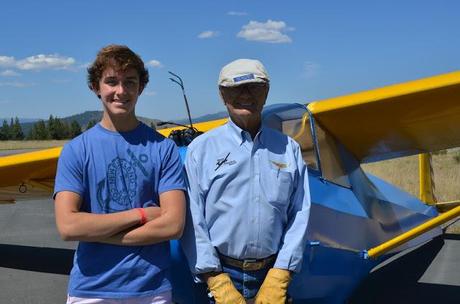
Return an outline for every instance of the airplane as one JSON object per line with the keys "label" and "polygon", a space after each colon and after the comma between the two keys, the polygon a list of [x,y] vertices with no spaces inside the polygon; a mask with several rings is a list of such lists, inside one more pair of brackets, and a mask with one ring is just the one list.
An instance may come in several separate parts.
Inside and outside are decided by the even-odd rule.
{"label": "airplane", "polygon": [[[312,204],[308,232],[308,243],[305,249],[302,271],[295,275],[289,287],[289,293],[295,303],[307,303],[312,300],[323,299],[322,303],[344,303],[373,268],[396,254],[434,239],[444,233],[439,225],[460,216],[460,206],[458,202],[451,203],[448,211],[440,214],[435,205],[428,204],[381,179],[363,171],[360,164],[423,153],[428,153],[460,146],[460,71],[444,74],[338,97],[302,104],[281,104],[266,106],[263,112],[263,123],[292,137],[300,144],[303,157],[308,168]],[[19,200],[49,197],[53,190],[57,161],[62,148],[58,147],[39,151],[0,157],[0,202],[11,203]],[[206,303],[204,286],[194,284],[179,242],[171,240],[173,299],[174,303]],[[159,130],[159,132],[176,140],[182,157],[186,156],[186,144],[192,140],[196,132],[204,132],[226,123],[227,118],[195,124],[190,129],[186,126]],[[429,180],[430,171],[425,166],[420,175]],[[431,189],[423,188],[422,193],[430,194]]]}

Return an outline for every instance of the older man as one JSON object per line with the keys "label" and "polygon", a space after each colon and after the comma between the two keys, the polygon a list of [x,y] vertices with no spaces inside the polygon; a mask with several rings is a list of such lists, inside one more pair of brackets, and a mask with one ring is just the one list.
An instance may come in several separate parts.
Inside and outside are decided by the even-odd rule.
{"label": "older man", "polygon": [[263,65],[258,60],[240,59],[230,63],[222,68],[218,82],[220,95],[229,113],[229,122],[225,125],[203,134],[192,142],[188,149],[185,163],[188,180],[191,213],[182,243],[192,271],[197,279],[207,283],[212,303],[245,303],[246,299],[255,299],[255,303],[285,303],[291,274],[300,270],[305,244],[310,205],[308,176],[298,143],[285,135],[261,124],[261,113],[269,92],[269,77]]}

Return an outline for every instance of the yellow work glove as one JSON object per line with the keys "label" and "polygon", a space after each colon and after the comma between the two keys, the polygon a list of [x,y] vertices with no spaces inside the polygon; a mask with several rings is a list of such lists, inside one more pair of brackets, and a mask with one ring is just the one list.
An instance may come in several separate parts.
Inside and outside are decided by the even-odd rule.
{"label": "yellow work glove", "polygon": [[271,268],[268,272],[256,296],[255,300],[255,304],[285,304],[287,296],[287,289],[291,279],[290,271],[276,268]]}
{"label": "yellow work glove", "polygon": [[209,289],[215,300],[216,304],[246,304],[244,297],[240,294],[234,286],[228,274],[226,273],[222,273],[216,276],[212,276],[207,279],[207,284]]}

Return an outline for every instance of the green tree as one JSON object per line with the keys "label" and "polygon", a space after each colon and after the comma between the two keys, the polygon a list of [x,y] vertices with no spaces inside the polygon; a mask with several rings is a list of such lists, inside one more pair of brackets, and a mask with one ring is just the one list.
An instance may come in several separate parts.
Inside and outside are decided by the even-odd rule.
{"label": "green tree", "polygon": [[50,138],[47,126],[44,121],[45,120],[39,120],[38,122],[34,124],[32,129],[29,135],[29,139],[40,140],[46,140]]}
{"label": "green tree", "polygon": [[12,131],[12,127],[13,129],[14,122],[13,118],[10,119],[9,130],[9,139],[11,140],[13,136]]}
{"label": "green tree", "polygon": [[12,121],[12,125],[10,125],[9,131],[10,135],[10,139],[15,140],[23,140],[24,138],[24,134],[18,118],[17,116],[14,121],[14,124]]}
{"label": "green tree", "polygon": [[72,121],[69,128],[69,136],[70,138],[74,138],[82,133],[80,124],[75,120],[72,120]]}
{"label": "green tree", "polygon": [[53,115],[50,115],[50,117],[48,121],[48,130],[50,138],[58,140],[68,138],[69,136],[69,128],[67,124],[57,117],[53,117]]}
{"label": "green tree", "polygon": [[53,115],[50,115],[47,124],[47,128],[49,136],[52,139],[56,139],[57,133],[55,122]]}
{"label": "green tree", "polygon": [[0,129],[0,140],[9,140],[10,138],[10,132],[8,122],[5,120],[4,119],[2,127]]}

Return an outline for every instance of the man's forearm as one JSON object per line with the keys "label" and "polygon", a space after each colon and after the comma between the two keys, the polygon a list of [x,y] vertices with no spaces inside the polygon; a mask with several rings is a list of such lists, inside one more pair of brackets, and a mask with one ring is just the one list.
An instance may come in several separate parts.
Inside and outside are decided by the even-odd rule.
{"label": "man's forearm", "polygon": [[149,222],[142,226],[131,229],[128,229],[116,234],[100,240],[98,241],[100,242],[118,245],[133,246],[148,245],[174,239],[178,239],[182,235],[183,229],[183,219],[177,219],[177,216],[166,213],[163,213],[157,218]]}
{"label": "man's forearm", "polygon": [[[66,220],[58,223],[58,229],[63,239],[67,241],[77,241],[98,242],[108,238],[128,229],[134,229],[140,225],[142,217],[141,211],[134,209],[108,214],[95,214],[84,212],[72,212],[66,216]],[[147,218],[147,221],[155,213],[160,214],[161,212],[160,208],[156,207],[143,208]]]}

